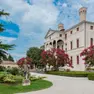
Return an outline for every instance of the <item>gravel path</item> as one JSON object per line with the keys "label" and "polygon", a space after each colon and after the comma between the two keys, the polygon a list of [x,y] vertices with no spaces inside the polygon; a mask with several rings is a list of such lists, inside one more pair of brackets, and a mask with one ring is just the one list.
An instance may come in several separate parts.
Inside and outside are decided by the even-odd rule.
{"label": "gravel path", "polygon": [[86,78],[81,78],[69,77],[57,76],[51,75],[41,74],[35,73],[31,73],[32,75],[45,76],[48,78],[45,78],[53,83],[53,86],[47,89],[37,91],[25,93],[19,93],[22,94],[94,94],[94,81],[90,81]]}

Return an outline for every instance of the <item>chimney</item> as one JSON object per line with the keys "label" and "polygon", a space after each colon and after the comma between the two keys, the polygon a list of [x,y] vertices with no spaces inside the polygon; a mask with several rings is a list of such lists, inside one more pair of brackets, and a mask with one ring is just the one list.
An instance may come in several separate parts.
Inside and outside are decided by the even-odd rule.
{"label": "chimney", "polygon": [[87,9],[86,7],[83,7],[79,9],[80,22],[85,21],[86,21],[86,17]]}
{"label": "chimney", "polygon": [[59,25],[58,23],[58,30],[60,31],[64,31],[65,29],[64,30],[64,26],[61,22]]}

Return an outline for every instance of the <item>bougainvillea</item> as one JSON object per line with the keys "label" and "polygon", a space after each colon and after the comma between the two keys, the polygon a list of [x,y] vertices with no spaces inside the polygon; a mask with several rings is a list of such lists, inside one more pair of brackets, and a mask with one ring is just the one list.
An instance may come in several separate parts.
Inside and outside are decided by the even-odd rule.
{"label": "bougainvillea", "polygon": [[90,66],[94,66],[94,45],[92,46],[91,46],[83,50],[80,55],[82,57],[83,56],[84,57],[83,60],[85,60],[85,64],[88,64]]}
{"label": "bougainvillea", "polygon": [[28,57],[24,58],[25,57],[21,58],[21,59],[17,61],[17,63],[20,67],[23,66],[23,65],[26,59],[27,62],[26,63],[30,65],[32,61],[32,59]]}
{"label": "bougainvillea", "polygon": [[67,65],[71,67],[72,67],[72,64],[70,59],[68,55],[69,54],[66,54],[64,50],[58,49],[50,49],[52,50],[44,51],[43,51],[41,55],[42,59],[42,62],[46,65],[47,64],[52,65],[55,69],[59,67],[59,66],[63,66]]}

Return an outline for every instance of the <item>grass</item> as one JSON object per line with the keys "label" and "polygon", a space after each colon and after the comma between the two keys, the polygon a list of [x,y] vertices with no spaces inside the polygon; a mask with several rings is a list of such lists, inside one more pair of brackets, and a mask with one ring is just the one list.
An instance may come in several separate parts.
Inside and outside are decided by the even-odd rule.
{"label": "grass", "polygon": [[35,80],[37,81],[33,81],[32,80],[31,85],[27,86],[22,86],[21,84],[17,85],[12,85],[4,84],[0,84],[0,94],[11,94],[18,93],[27,92],[39,90],[43,89],[48,88],[53,85],[52,84],[52,83],[48,81],[44,80]]}

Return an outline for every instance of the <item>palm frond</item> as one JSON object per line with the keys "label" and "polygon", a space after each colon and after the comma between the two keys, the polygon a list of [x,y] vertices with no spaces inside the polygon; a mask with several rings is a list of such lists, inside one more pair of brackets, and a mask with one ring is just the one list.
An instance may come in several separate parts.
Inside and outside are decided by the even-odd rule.
{"label": "palm frond", "polygon": [[16,45],[12,44],[13,45],[4,44],[0,43],[0,48],[6,50],[13,50],[13,47]]}
{"label": "palm frond", "polygon": [[9,13],[5,12],[3,11],[5,10],[1,10],[0,12],[0,16],[4,15],[5,16],[9,16]]}

